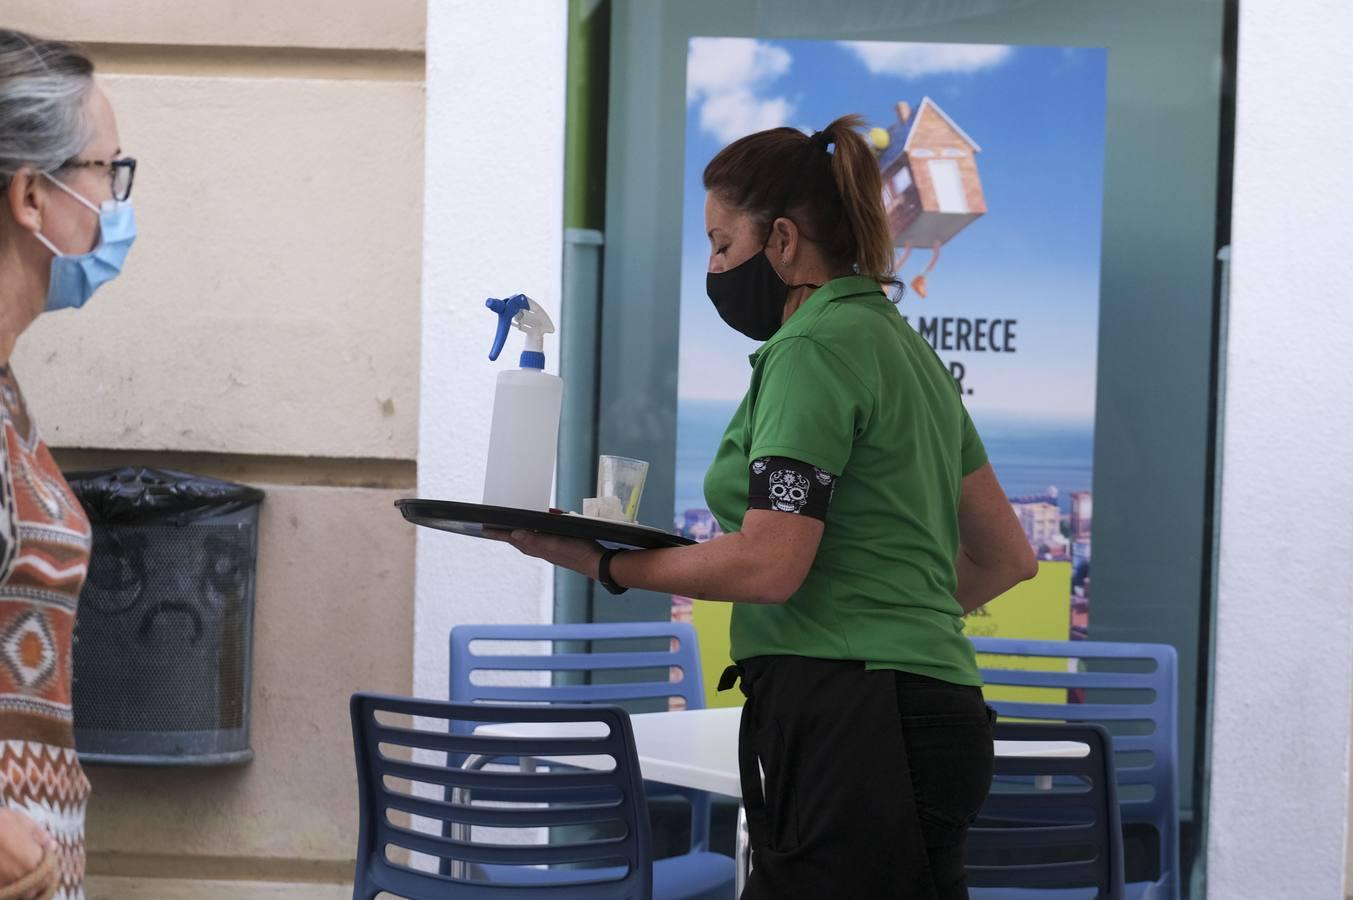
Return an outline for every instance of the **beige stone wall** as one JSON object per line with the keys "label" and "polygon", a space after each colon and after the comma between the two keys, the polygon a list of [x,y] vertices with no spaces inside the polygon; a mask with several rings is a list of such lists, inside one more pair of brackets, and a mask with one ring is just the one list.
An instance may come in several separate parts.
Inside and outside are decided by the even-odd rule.
{"label": "beige stone wall", "polygon": [[424,43],[426,0],[195,0],[189,3],[182,0],[6,0],[5,26],[85,42],[143,45],[242,47],[316,48],[344,50],[387,50],[422,51]]}
{"label": "beige stone wall", "polygon": [[417,82],[324,79],[107,74],[103,80],[118,112],[124,149],[139,159],[134,195],[139,235],[123,276],[78,314],[44,317],[27,334],[14,363],[51,440],[64,446],[346,457],[411,459],[415,451],[420,243],[422,90]]}
{"label": "beige stone wall", "polygon": [[344,897],[356,840],[356,796],[346,698],[355,690],[412,691],[414,535],[391,506],[415,487],[422,210],[424,0],[121,0],[6,0],[3,25],[86,43],[117,111],[124,150],[140,160],[135,199],[140,235],[125,272],[83,311],[46,317],[24,336],[13,362],[35,416],[64,467],[148,463],[258,484],[269,493],[262,513],[255,635],[251,765],[233,769],[94,769],[88,833],[91,897]]}

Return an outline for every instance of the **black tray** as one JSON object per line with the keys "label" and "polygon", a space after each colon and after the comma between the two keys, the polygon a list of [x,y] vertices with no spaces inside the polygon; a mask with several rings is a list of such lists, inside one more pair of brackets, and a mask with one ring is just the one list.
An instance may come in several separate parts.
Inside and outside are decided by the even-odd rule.
{"label": "black tray", "polygon": [[586,517],[452,501],[416,499],[401,499],[395,504],[407,520],[416,525],[481,538],[485,527],[509,530],[520,529],[559,536],[595,541],[614,547],[653,549],[688,545],[695,542],[687,538],[648,527]]}

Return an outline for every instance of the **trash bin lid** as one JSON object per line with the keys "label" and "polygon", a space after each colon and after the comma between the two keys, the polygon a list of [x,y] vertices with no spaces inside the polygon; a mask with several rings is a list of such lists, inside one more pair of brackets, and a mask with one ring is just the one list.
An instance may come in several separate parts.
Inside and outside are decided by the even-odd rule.
{"label": "trash bin lid", "polygon": [[94,524],[130,524],[169,520],[182,524],[201,517],[227,514],[261,503],[265,492],[254,487],[166,469],[129,466],[114,469],[73,471],[65,474],[72,489]]}

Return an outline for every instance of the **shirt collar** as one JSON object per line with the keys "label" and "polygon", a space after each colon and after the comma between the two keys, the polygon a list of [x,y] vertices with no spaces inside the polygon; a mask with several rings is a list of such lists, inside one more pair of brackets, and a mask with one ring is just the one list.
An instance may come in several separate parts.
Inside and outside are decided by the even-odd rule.
{"label": "shirt collar", "polygon": [[887,299],[877,281],[867,276],[849,275],[833,279],[813,292],[778,331],[749,356],[750,363],[755,366],[760,356],[771,346],[780,340],[800,334],[812,318],[811,311],[823,307],[832,302],[848,298],[873,294],[883,301]]}

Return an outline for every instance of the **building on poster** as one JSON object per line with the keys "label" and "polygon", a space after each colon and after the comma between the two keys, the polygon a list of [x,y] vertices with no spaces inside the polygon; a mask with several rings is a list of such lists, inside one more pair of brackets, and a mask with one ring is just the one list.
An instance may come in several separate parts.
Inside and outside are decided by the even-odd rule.
{"label": "building on poster", "polygon": [[923,299],[927,296],[927,277],[937,265],[943,246],[987,211],[976,159],[982,148],[929,97],[925,97],[913,115],[911,104],[900,100],[895,107],[898,123],[889,129],[875,128],[871,133],[872,144],[880,154],[884,206],[895,245],[903,250],[897,264],[903,270],[917,246],[931,251],[927,267],[910,282],[913,291]]}

